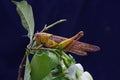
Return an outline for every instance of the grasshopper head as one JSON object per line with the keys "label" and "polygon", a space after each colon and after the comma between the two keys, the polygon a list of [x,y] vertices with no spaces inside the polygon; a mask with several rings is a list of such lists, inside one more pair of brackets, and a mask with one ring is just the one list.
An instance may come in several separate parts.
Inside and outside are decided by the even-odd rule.
{"label": "grasshopper head", "polygon": [[34,38],[35,41],[41,43],[45,43],[45,42],[49,40],[47,39],[51,39],[49,38],[53,35],[51,34],[40,32],[38,33],[35,33]]}

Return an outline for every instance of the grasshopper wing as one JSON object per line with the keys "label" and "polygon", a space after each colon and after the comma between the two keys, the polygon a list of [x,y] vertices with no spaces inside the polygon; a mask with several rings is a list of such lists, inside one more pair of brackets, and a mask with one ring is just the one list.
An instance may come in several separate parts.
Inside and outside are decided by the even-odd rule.
{"label": "grasshopper wing", "polygon": [[[73,39],[72,43],[67,46],[64,50],[78,55],[87,55],[87,52],[95,52],[100,50],[100,48],[98,46],[89,44],[87,43],[81,42],[74,40]],[[59,36],[53,35],[52,37],[51,35],[51,40],[53,40],[58,43],[60,43],[62,41],[67,39],[67,38]]]}

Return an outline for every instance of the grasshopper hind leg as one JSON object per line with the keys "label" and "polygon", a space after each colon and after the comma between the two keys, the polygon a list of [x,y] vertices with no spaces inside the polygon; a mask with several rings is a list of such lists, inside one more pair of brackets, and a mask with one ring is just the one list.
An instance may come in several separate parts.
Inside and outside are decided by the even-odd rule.
{"label": "grasshopper hind leg", "polygon": [[[77,40],[81,38],[84,34],[83,31],[81,31],[74,36],[59,43],[58,46],[59,47],[63,49],[67,47],[68,45],[72,43],[74,45],[72,42],[73,40]],[[69,45],[69,47],[70,47],[70,46]]]}

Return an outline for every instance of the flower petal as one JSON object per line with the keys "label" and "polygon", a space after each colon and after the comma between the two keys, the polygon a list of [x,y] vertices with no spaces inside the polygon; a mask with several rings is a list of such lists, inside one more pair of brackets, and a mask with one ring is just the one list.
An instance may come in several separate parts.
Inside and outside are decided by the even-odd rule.
{"label": "flower petal", "polygon": [[79,78],[79,80],[93,80],[93,79],[89,72],[85,71]]}

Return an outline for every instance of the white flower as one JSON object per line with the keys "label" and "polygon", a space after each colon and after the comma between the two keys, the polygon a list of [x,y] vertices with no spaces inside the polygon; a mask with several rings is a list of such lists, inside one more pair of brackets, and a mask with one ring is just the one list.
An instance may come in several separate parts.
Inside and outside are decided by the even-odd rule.
{"label": "white flower", "polygon": [[66,72],[69,74],[66,74],[66,78],[67,77],[71,79],[75,79],[74,80],[76,79],[76,72],[78,69],[81,74],[82,74],[84,70],[83,69],[82,65],[80,64],[75,64],[71,66],[70,66]]}
{"label": "white flower", "polygon": [[81,64],[77,63],[79,64],[75,64],[69,67],[65,72],[67,72],[66,77],[73,80],[93,80],[93,79],[89,72],[85,71],[84,73],[84,70]]}
{"label": "white flower", "polygon": [[85,71],[79,78],[78,80],[93,80],[93,79],[89,72]]}
{"label": "white flower", "polygon": [[83,73],[84,70],[81,64],[77,63],[78,64],[75,64],[74,68],[75,67],[82,71]]}

